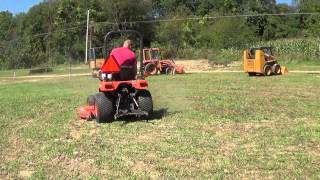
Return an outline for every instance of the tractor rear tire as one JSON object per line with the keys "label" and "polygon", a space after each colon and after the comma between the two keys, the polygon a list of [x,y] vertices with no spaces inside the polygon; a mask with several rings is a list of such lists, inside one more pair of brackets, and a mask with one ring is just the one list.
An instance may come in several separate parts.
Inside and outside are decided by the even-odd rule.
{"label": "tractor rear tire", "polygon": [[281,73],[281,68],[279,64],[275,64],[272,66],[272,70],[273,74],[278,75],[282,74]]}
{"label": "tractor rear tire", "polygon": [[96,121],[97,123],[112,122],[114,118],[114,108],[112,100],[107,96],[104,93],[100,92],[101,93],[97,93],[95,98],[96,100],[95,105],[96,103]]}
{"label": "tractor rear tire", "polygon": [[272,74],[272,69],[270,65],[265,65],[264,70],[264,76],[271,76]]}
{"label": "tractor rear tire", "polygon": [[157,67],[156,64],[152,63],[148,63],[145,67],[145,72],[148,74],[152,75],[156,75],[158,70],[157,71]]}
{"label": "tractor rear tire", "polygon": [[145,90],[143,91],[141,91],[138,95],[137,101],[138,101],[139,108],[143,111],[147,112],[148,114],[147,119],[150,119],[152,117],[153,113],[153,104],[152,97],[149,91]]}
{"label": "tractor rear tire", "polygon": [[87,97],[87,105],[91,106],[95,105],[95,96],[91,95]]}

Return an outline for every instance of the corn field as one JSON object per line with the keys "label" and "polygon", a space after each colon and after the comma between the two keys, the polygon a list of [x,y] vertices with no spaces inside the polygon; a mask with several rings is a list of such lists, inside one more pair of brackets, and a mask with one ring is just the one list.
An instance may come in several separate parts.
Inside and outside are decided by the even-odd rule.
{"label": "corn field", "polygon": [[[246,46],[248,48],[252,47],[271,46],[273,50],[274,55],[282,62],[295,63],[309,62],[320,63],[319,57],[320,53],[320,39],[318,38],[311,39],[307,38],[300,38],[296,39],[283,39],[271,41],[263,41],[256,43],[251,44]],[[225,64],[229,63],[233,61],[241,61],[242,57],[243,49],[235,48],[229,48],[227,49],[223,49],[217,53],[212,54],[208,53],[208,59],[216,63],[221,64]]]}
{"label": "corn field", "polygon": [[275,53],[280,56],[284,55],[297,54],[298,54],[309,57],[317,57],[320,53],[320,41],[319,37],[314,39],[292,39],[278,40],[266,42],[261,42],[255,45],[256,46],[272,46],[273,48],[274,53]]}

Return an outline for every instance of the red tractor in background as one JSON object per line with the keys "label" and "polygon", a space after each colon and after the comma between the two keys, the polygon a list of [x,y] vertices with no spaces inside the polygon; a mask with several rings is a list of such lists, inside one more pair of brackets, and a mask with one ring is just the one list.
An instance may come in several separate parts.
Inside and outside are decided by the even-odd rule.
{"label": "red tractor in background", "polygon": [[83,119],[91,119],[95,118],[97,123],[110,122],[124,116],[129,116],[144,117],[148,119],[152,117],[153,111],[153,104],[152,97],[148,89],[148,82],[144,78],[144,67],[141,59],[139,74],[137,79],[133,69],[135,67],[128,67],[126,66],[120,67],[117,62],[114,56],[110,55],[112,49],[110,47],[112,43],[110,42],[115,36],[127,34],[134,35],[138,37],[140,41],[140,57],[143,57],[143,41],[142,36],[139,32],[132,30],[123,30],[121,31],[113,31],[108,33],[104,38],[104,53],[105,61],[100,70],[99,77],[100,82],[99,85],[99,92],[95,95],[88,96],[86,106],[80,109],[80,117]]}
{"label": "red tractor in background", "polygon": [[154,75],[158,74],[159,71],[161,74],[174,75],[177,73],[177,74],[181,74],[185,73],[184,68],[183,66],[179,66],[175,64],[174,60],[170,59],[163,60],[159,59],[160,53],[160,52],[159,48],[147,48],[143,49],[143,63],[145,67],[145,76]]}

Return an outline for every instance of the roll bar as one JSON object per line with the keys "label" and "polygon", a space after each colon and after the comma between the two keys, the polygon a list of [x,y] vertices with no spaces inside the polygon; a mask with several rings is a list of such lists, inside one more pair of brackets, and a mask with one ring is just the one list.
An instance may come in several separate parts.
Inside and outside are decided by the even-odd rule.
{"label": "roll bar", "polygon": [[120,30],[118,31],[111,31],[107,33],[104,37],[103,54],[104,58],[106,59],[109,54],[110,54],[111,50],[111,48],[108,52],[108,48],[107,50],[109,44],[108,44],[112,38],[111,39],[112,35],[119,34],[119,35],[124,34],[135,34],[139,37],[140,53],[139,52],[140,60],[140,71],[141,79],[144,79],[144,75],[143,70],[144,72],[143,61],[143,38],[142,34],[137,31],[133,30]]}

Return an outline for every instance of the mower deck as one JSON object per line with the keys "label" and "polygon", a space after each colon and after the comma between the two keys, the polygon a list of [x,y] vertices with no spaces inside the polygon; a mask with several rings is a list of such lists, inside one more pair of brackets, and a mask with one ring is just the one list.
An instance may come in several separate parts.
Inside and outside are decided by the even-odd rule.
{"label": "mower deck", "polygon": [[141,110],[134,110],[130,112],[123,112],[119,111],[118,113],[114,115],[114,119],[118,119],[122,117],[129,116],[135,116],[137,117],[146,116],[150,115],[146,112]]}
{"label": "mower deck", "polygon": [[[80,116],[80,118],[86,120],[90,120],[95,119],[96,115],[96,109],[95,105],[87,105],[85,106],[80,108],[79,112]],[[132,110],[131,112],[127,112],[120,110],[119,112],[114,115],[114,119],[116,120],[122,117],[131,116],[141,117],[142,116],[147,116],[149,115],[148,112],[147,112],[140,110]]]}
{"label": "mower deck", "polygon": [[85,106],[80,108],[79,113],[81,119],[90,120],[94,118],[96,113],[95,110],[96,109],[94,105],[87,105]]}

